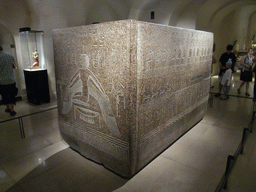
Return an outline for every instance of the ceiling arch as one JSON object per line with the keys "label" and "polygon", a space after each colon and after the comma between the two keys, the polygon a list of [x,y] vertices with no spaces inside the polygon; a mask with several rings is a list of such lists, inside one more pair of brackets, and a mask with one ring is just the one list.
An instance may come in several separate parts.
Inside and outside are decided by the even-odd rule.
{"label": "ceiling arch", "polygon": [[127,19],[129,14],[129,12],[131,5],[129,1],[125,0],[97,0],[90,4],[89,4],[87,9],[89,10],[86,17],[86,24],[90,24],[94,22],[101,22],[105,21],[116,20]]}
{"label": "ceiling arch", "polygon": [[[132,5],[130,9],[136,9],[137,16],[134,18],[139,20],[160,23],[175,26],[177,26],[178,22],[182,22],[182,20],[188,19],[195,18],[196,22],[196,29],[209,29],[212,22],[216,22],[216,20],[220,21],[231,12],[238,9],[242,6],[249,5],[256,5],[256,0],[224,0],[220,1],[212,0],[182,0],[178,1],[164,0],[144,0],[140,1],[130,0],[126,0]],[[161,19],[150,20],[150,12],[155,10],[156,14]]]}
{"label": "ceiling arch", "polygon": [[249,19],[248,35],[248,37],[247,41],[251,43],[252,43],[253,40],[253,43],[256,43],[256,30],[255,26],[256,20],[256,9],[255,12],[251,14],[250,18]]}
{"label": "ceiling arch", "polygon": [[223,0],[221,1],[209,0],[198,10],[197,21],[197,29],[205,29],[210,30],[214,27],[211,26],[215,26],[217,25],[230,13],[236,10],[242,9],[240,8],[247,5],[256,5],[256,1],[254,0]]}
{"label": "ceiling arch", "polygon": [[[176,26],[178,22],[178,21],[184,12],[185,13],[190,7],[190,6],[197,4],[198,4],[196,0],[196,2],[194,1],[189,1],[186,3],[182,4],[182,5],[177,7],[173,12],[172,16],[169,19],[169,25],[174,26]],[[204,1],[206,0],[201,0]]]}
{"label": "ceiling arch", "polygon": [[91,24],[97,22],[104,22],[112,20],[116,20],[118,19],[117,15],[115,11],[109,4],[105,2],[103,3],[95,2],[90,8],[90,10],[87,15],[86,22],[86,24]]}
{"label": "ceiling arch", "polygon": [[[177,26],[182,27],[188,26],[188,23],[192,23],[189,25],[193,25],[189,28],[191,28],[195,29],[195,24],[197,16],[198,10],[204,5],[207,0],[198,0],[194,1],[190,1],[189,3],[185,4],[185,6],[180,8],[181,9],[176,9],[173,15],[170,19],[169,25]],[[177,20],[174,20],[175,19]]]}
{"label": "ceiling arch", "polygon": [[29,10],[25,1],[21,0],[17,1],[13,0],[1,0],[0,3],[0,24],[4,25],[12,34],[17,33],[20,26],[25,26],[32,21],[30,15]]}
{"label": "ceiling arch", "polygon": [[[180,13],[181,10],[186,7],[189,3],[193,1],[194,0],[182,0],[178,1],[162,0],[152,0],[148,1],[144,1],[143,5],[141,2],[140,7],[138,7],[136,3],[135,6],[133,3],[133,8],[137,9],[140,8],[139,13],[136,19],[144,21],[149,21],[151,22],[164,24],[166,25],[175,24],[175,22],[177,17],[176,13]],[[150,20],[150,11],[154,11],[156,16],[154,20]],[[171,18],[173,18],[173,22],[169,22]]]}
{"label": "ceiling arch", "polygon": [[[246,9],[249,11],[248,12],[247,14],[251,15],[254,11],[255,12],[256,1],[255,0],[253,4],[252,1],[245,3],[244,1],[240,1],[238,2],[237,2],[220,7],[214,14],[210,17],[209,22],[208,24],[213,28],[219,24],[223,19],[224,18],[230,13],[234,11],[243,11],[241,10]],[[249,5],[250,7],[250,9],[247,9],[248,7]]]}

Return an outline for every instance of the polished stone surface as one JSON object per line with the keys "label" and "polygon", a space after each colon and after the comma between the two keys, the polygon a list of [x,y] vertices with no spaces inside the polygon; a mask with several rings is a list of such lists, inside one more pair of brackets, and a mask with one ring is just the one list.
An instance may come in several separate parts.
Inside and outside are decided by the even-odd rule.
{"label": "polished stone surface", "polygon": [[199,121],[204,117],[207,107],[210,83],[213,37],[212,33],[179,28],[131,20],[126,20],[64,29],[54,30],[54,49],[59,113],[59,125],[62,136],[71,147],[86,157],[104,165],[111,170],[125,177],[131,177]]}

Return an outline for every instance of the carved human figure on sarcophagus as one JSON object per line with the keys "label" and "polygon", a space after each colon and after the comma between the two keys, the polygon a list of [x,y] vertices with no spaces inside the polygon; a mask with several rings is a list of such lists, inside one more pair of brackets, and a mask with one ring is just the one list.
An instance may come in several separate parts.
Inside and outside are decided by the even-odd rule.
{"label": "carved human figure on sarcophagus", "polygon": [[[95,118],[100,118],[99,122],[103,120],[110,132],[114,135],[120,136],[119,130],[117,126],[116,119],[113,113],[109,100],[109,98],[105,92],[105,91],[98,79],[94,74],[89,68],[89,57],[85,54],[81,54],[81,59],[83,68],[78,69],[73,75],[69,84],[66,88],[66,93],[63,100],[62,110],[61,113],[64,114],[68,114],[74,106],[75,114],[75,119],[79,118],[85,122],[91,124],[95,124]],[[95,106],[89,102],[92,96],[97,102],[100,108],[100,111],[95,110]]]}

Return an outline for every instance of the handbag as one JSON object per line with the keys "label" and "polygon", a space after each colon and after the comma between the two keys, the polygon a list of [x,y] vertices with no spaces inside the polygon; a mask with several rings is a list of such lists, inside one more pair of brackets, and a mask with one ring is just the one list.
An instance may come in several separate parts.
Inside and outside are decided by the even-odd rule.
{"label": "handbag", "polygon": [[236,67],[240,70],[244,69],[243,68],[243,67],[240,62],[240,61],[236,63]]}

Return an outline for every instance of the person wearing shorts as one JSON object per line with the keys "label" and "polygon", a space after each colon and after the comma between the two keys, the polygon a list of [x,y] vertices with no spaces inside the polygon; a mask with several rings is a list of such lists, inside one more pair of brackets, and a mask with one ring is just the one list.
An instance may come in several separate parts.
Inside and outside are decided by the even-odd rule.
{"label": "person wearing shorts", "polygon": [[219,60],[219,64],[220,70],[218,75],[219,87],[219,92],[214,95],[217,97],[221,96],[222,86],[221,81],[222,83],[222,78],[226,70],[226,64],[230,59],[231,63],[232,61],[231,70],[234,71],[234,66],[236,61],[236,57],[234,53],[232,52],[233,48],[233,46],[232,45],[228,45],[226,48],[227,51],[221,55],[220,59]]}
{"label": "person wearing shorts", "polygon": [[16,99],[15,97],[17,92],[16,83],[16,78],[13,70],[15,67],[15,61],[13,56],[4,52],[2,46],[0,46],[0,93],[2,97],[2,103],[6,105],[6,107],[5,112],[10,113],[11,116],[13,116],[17,113],[14,110],[14,105],[16,105]]}

